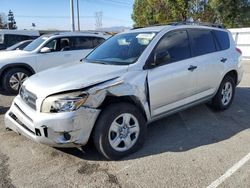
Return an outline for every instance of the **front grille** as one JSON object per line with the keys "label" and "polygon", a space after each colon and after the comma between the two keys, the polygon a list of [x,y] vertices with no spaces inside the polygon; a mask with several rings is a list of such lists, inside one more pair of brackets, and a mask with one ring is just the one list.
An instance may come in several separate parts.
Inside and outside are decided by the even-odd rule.
{"label": "front grille", "polygon": [[30,129],[16,117],[16,115],[11,112],[10,111],[9,115],[12,119],[16,121],[18,124],[31,133],[35,135],[35,133]]}
{"label": "front grille", "polygon": [[29,116],[25,114],[19,106],[15,103],[14,104],[14,105],[24,116],[32,122],[34,121],[29,117]]}
{"label": "front grille", "polygon": [[25,87],[21,87],[20,91],[20,95],[23,101],[29,106],[33,109],[36,110],[36,102],[37,98],[36,95],[28,91]]}

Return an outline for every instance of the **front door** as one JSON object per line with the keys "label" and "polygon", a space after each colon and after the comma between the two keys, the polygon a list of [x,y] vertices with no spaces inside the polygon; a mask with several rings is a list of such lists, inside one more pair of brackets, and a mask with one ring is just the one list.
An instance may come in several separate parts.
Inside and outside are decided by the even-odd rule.
{"label": "front door", "polygon": [[197,76],[197,72],[198,68],[196,62],[192,62],[190,47],[187,32],[186,30],[178,30],[176,31],[172,31],[166,34],[161,40],[158,44],[153,53],[150,59],[154,59],[154,67],[148,70],[148,78],[149,92],[151,113],[152,117],[156,116],[175,109],[189,103],[193,102],[195,99],[194,97],[196,88]]}
{"label": "front door", "polygon": [[50,68],[62,65],[67,63],[71,63],[73,59],[72,50],[70,49],[69,42],[69,38],[65,37],[63,38],[61,38],[53,39],[46,44],[45,45],[44,47],[48,47],[50,50],[50,52],[48,53],[38,53],[36,57],[37,61],[37,65],[38,69],[39,72]]}

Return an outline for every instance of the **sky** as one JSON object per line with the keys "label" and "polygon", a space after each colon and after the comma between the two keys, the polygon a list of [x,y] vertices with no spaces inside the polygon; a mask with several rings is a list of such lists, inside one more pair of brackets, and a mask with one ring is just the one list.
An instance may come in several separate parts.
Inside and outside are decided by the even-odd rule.
{"label": "sky", "polygon": [[[18,29],[32,29],[32,23],[36,23],[36,29],[46,29],[69,30],[71,29],[70,8],[70,0],[0,0],[0,13],[7,15],[9,10],[13,11],[15,19],[17,23]],[[80,22],[81,30],[95,29],[96,22],[95,13],[101,11],[103,15],[102,18],[102,27],[124,26],[128,27],[132,27],[133,23],[131,16],[133,8],[133,4],[134,0],[79,0],[80,14]],[[76,9],[76,0],[75,0],[75,11]],[[76,17],[76,10],[75,12],[75,19]],[[76,24],[77,22],[76,18],[75,20]]]}

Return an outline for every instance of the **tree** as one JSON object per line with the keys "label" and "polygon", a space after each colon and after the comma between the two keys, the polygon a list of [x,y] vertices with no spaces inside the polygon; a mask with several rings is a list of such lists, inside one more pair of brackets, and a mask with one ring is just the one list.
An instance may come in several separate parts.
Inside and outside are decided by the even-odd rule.
{"label": "tree", "polygon": [[1,13],[3,14],[0,13],[0,29],[6,29],[7,27],[6,18],[5,14]]}
{"label": "tree", "polygon": [[170,8],[166,2],[164,1],[166,0],[135,0],[134,7],[133,5],[134,12],[133,10],[132,18],[135,22],[135,27],[139,27],[144,26],[158,24],[163,24],[169,22],[173,20],[171,13]]}
{"label": "tree", "polygon": [[247,0],[210,0],[209,3],[213,10],[215,14],[217,19],[216,21],[220,23],[222,23],[227,27],[243,27],[250,26],[250,2]]}
{"label": "tree", "polygon": [[205,22],[218,23],[223,24],[227,27],[245,27],[250,26],[250,0],[135,0],[132,18],[135,22],[135,26],[143,26],[155,24],[162,24],[171,22],[175,22],[191,20]]}
{"label": "tree", "polygon": [[16,22],[14,18],[14,15],[12,11],[10,10],[9,9],[8,18],[8,28],[11,29],[17,29]]}

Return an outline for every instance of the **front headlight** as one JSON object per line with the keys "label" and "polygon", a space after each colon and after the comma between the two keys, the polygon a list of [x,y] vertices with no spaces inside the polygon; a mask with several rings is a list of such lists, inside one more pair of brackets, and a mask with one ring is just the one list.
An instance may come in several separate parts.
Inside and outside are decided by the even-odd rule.
{"label": "front headlight", "polygon": [[45,99],[42,104],[41,112],[48,113],[52,113],[67,112],[74,111],[80,108],[86,101],[88,97],[88,94],[83,92],[72,92],[74,93],[70,93],[64,94],[51,96]]}

